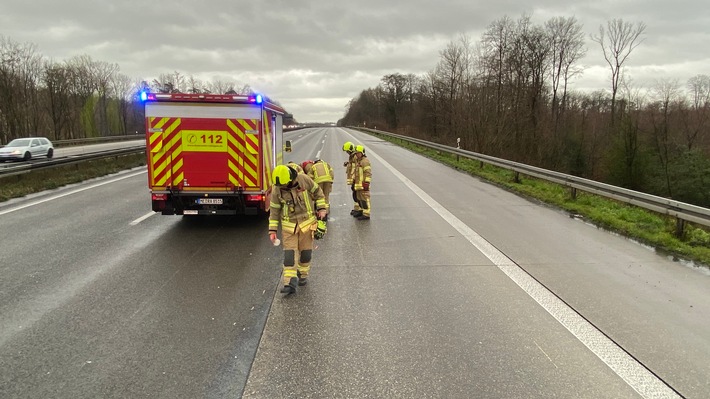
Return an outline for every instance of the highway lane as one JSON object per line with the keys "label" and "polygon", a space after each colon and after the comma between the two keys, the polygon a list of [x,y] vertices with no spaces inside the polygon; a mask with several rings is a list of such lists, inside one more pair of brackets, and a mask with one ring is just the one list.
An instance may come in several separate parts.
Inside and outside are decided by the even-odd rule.
{"label": "highway lane", "polygon": [[[168,398],[239,397],[246,382],[245,397],[553,397],[612,398],[640,397],[636,391],[429,205],[413,193],[411,186],[383,164],[384,160],[533,275],[688,398],[707,394],[708,340],[708,276],[665,259],[640,246],[466,176],[369,136],[334,128],[293,131],[284,136],[294,142],[294,152],[283,157],[297,162],[320,155],[333,164],[337,174],[328,234],[315,251],[311,284],[286,299],[277,292],[282,252],[265,238],[266,221],[258,218],[187,219],[149,214],[145,172],[141,169],[0,205],[0,250],[12,254],[11,262],[0,262],[0,397],[163,397]],[[357,222],[348,215],[352,200],[344,182],[342,143],[355,137],[373,151],[373,220]],[[14,211],[20,207],[79,189],[83,191]],[[46,251],[37,253],[27,243],[45,246]]]}
{"label": "highway lane", "polygon": [[[253,218],[187,219],[157,215],[132,224],[147,214],[150,205],[144,168],[122,175],[131,177],[12,212],[29,201],[17,200],[0,208],[0,246],[4,258],[0,271],[0,398],[164,397],[169,398],[237,397],[242,389],[280,273],[275,257],[280,253],[266,240],[266,220]],[[36,202],[108,180],[101,179],[28,199]]]}
{"label": "highway lane", "polygon": [[[367,225],[349,218],[349,191],[336,183],[329,233],[314,261],[312,283],[294,298],[276,298],[245,391],[246,397],[487,397],[636,397],[635,388],[648,397],[675,393],[645,369],[644,365],[687,397],[705,397],[710,390],[707,361],[710,357],[709,280],[707,273],[671,261],[639,245],[489,185],[367,135],[333,130],[336,140],[330,148],[354,137],[385,158],[407,180],[422,188],[458,218],[571,305],[624,349],[611,349],[585,337],[573,322],[566,328],[549,316],[561,317],[553,305],[548,313],[501,272],[507,267],[495,267],[426,204],[373,156],[373,218]],[[325,158],[337,166],[346,156],[328,151]],[[634,367],[617,364],[626,349]],[[645,388],[648,376],[662,387],[658,390]]]}

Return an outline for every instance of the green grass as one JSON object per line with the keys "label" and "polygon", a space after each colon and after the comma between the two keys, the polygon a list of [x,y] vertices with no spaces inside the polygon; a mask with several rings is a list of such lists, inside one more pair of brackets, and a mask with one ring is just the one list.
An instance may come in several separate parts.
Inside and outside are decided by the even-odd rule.
{"label": "green grass", "polygon": [[59,187],[114,173],[146,164],[145,154],[134,154],[92,161],[46,169],[40,169],[21,175],[0,177],[0,202]]}
{"label": "green grass", "polygon": [[518,182],[515,181],[515,172],[461,157],[458,161],[455,155],[444,153],[404,141],[374,134],[379,137],[427,157],[478,177],[523,196],[564,210],[580,217],[600,227],[630,238],[654,248],[659,251],[675,258],[694,262],[697,266],[710,267],[710,228],[686,222],[683,237],[675,236],[676,218],[657,213],[638,207],[577,190],[576,198],[572,198],[571,189],[560,185],[535,178],[521,175]]}

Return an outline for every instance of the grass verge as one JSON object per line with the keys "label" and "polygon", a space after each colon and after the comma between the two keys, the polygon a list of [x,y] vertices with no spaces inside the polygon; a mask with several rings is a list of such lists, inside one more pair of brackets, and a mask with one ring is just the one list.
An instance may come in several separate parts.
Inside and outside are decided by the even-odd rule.
{"label": "grass verge", "polygon": [[138,154],[126,155],[46,169],[40,169],[19,175],[0,177],[0,202],[34,193],[56,188],[66,185],[83,181],[94,178],[103,176],[146,164],[145,154]]}
{"label": "grass verge", "polygon": [[686,222],[683,237],[675,236],[676,221],[674,217],[653,212],[645,209],[593,194],[577,191],[576,199],[572,197],[569,188],[529,176],[521,177],[517,183],[514,178],[515,172],[461,157],[458,161],[456,155],[441,152],[394,138],[378,135],[368,131],[371,134],[434,160],[483,179],[510,191],[561,209],[584,219],[597,226],[638,241],[674,258],[692,262],[697,266],[710,268],[710,229]]}

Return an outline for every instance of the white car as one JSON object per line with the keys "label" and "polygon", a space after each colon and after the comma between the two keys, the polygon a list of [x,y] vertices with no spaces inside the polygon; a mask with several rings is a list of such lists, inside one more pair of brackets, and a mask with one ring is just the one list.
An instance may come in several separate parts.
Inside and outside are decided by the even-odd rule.
{"label": "white car", "polygon": [[12,140],[5,146],[0,149],[0,161],[13,160],[21,160],[28,161],[34,157],[45,156],[52,159],[54,150],[52,144],[47,138],[41,137],[30,137],[28,138],[20,138]]}

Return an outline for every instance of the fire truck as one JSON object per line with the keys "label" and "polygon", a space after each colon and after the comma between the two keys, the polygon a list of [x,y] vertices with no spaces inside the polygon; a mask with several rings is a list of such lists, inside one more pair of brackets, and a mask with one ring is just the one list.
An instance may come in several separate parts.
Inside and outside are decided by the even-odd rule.
{"label": "fire truck", "polygon": [[254,215],[268,212],[271,183],[271,172],[276,165],[283,163],[283,151],[291,151],[290,142],[283,140],[282,122],[285,111],[277,105],[263,99],[262,95],[167,94],[155,93],[141,93],[140,97],[145,106],[148,179],[153,211],[168,215]]}

